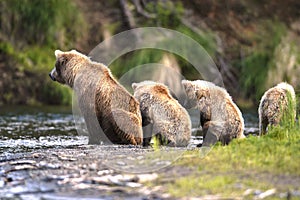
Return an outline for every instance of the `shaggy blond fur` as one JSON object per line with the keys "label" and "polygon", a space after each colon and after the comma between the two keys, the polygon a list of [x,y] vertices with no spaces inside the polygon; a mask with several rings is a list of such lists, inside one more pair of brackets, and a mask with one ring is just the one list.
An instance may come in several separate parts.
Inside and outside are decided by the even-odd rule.
{"label": "shaggy blond fur", "polygon": [[187,146],[189,142],[191,134],[191,123],[189,115],[185,109],[172,97],[167,86],[162,84],[150,81],[146,81],[139,83],[133,83],[132,87],[134,90],[134,96],[140,103],[140,107],[143,119],[143,125],[153,124],[153,134],[159,134],[163,137],[167,139],[168,145],[173,146]]}
{"label": "shaggy blond fur", "polygon": [[[107,139],[113,143],[120,144],[131,144],[138,145],[142,143],[142,121],[139,106],[139,104],[130,93],[115,80],[111,74],[110,70],[103,64],[91,61],[88,57],[74,50],[67,52],[57,50],[55,51],[56,61],[55,67],[51,72],[50,77],[60,83],[65,84],[74,89],[78,102],[80,110],[84,117],[89,131],[89,144],[97,144],[104,140],[104,142],[109,141]],[[104,133],[107,138],[101,136],[100,132]]]}
{"label": "shaggy blond fur", "polygon": [[[260,103],[258,110],[259,116],[259,131],[260,135],[262,135],[266,133],[268,125],[278,125],[281,121],[284,114],[288,114],[287,112],[288,107],[292,108],[292,113],[291,120],[295,120],[296,116],[296,100],[294,88],[290,85],[288,83],[282,82],[266,91],[262,97]],[[288,99],[288,96],[290,96],[290,101]],[[291,104],[292,105],[289,105],[289,101]]]}
{"label": "shaggy blond fur", "polygon": [[218,140],[224,144],[228,144],[233,138],[244,138],[244,120],[241,113],[239,109],[233,101],[231,97],[225,89],[217,86],[213,83],[201,80],[193,81],[183,80],[182,83],[185,89],[187,96],[188,102],[187,107],[192,108],[197,108],[200,112],[200,122],[203,130],[204,136],[204,141],[208,131],[212,132],[217,141]]}

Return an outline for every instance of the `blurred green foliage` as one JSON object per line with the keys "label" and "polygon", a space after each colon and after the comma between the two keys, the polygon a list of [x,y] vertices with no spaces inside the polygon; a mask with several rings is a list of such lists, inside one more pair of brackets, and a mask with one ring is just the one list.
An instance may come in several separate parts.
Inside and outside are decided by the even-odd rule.
{"label": "blurred green foliage", "polygon": [[276,48],[280,43],[282,38],[286,33],[286,28],[284,24],[278,21],[266,20],[262,20],[258,26],[258,32],[253,39],[255,41],[256,45],[250,48],[245,58],[240,62],[238,64],[240,68],[241,77],[240,79],[242,88],[245,92],[246,97],[251,98],[257,102],[261,97],[267,88],[265,86],[266,81],[268,77],[268,71],[275,65],[274,60],[274,52]]}
{"label": "blurred green foliage", "polygon": [[71,0],[49,0],[45,1],[35,0],[2,0],[0,3],[0,7],[1,19],[0,17],[1,36],[7,39],[14,45],[45,45],[62,48],[70,44],[71,41],[75,41],[82,33],[84,23],[80,13]]}
{"label": "blurred green foliage", "polygon": [[49,0],[45,1],[35,0],[0,0],[0,26],[1,30],[0,41],[0,53],[7,59],[11,59],[14,65],[5,67],[15,67],[15,73],[21,74],[27,80],[18,80],[18,77],[12,77],[14,82],[9,84],[14,84],[16,88],[24,92],[26,96],[24,100],[16,101],[17,97],[15,91],[11,91],[4,87],[3,95],[1,101],[6,104],[15,103],[37,104],[41,103],[56,104],[71,104],[71,90],[51,81],[48,75],[49,71],[54,67],[55,59],[53,51],[57,48],[71,48],[77,40],[83,35],[86,27],[82,16],[75,5],[71,0]]}
{"label": "blurred green foliage", "polygon": [[[174,1],[143,1],[143,10],[156,17],[147,17],[140,15],[132,1],[126,1],[138,28],[147,26],[168,28],[185,34],[200,44],[214,60],[218,62],[217,54],[228,61],[226,70],[240,83],[236,92],[241,95],[233,98],[243,98],[257,104],[263,93],[272,83],[267,81],[273,69],[273,74],[282,73],[282,77],[277,77],[276,82],[292,80],[295,87],[295,74],[291,69],[288,74],[277,69],[286,67],[284,62],[280,63],[279,55],[284,45],[280,46],[284,42],[284,38],[292,28],[281,18],[286,14],[276,11],[276,15],[266,15],[263,5],[279,7],[279,3],[258,2],[236,1],[229,3],[205,1],[201,2],[194,1],[186,2],[178,0]],[[54,65],[55,59],[53,53],[55,49],[69,50],[77,47],[88,48],[94,44],[95,40],[106,38],[122,31],[122,20],[118,20],[112,13],[118,14],[119,4],[118,0],[106,2],[90,2],[66,0],[0,0],[0,59],[11,59],[4,64],[9,72],[11,67],[19,74],[27,79],[22,85],[22,81],[14,81],[15,87],[5,87],[0,102],[5,103],[17,103],[12,100],[16,94],[15,88],[20,88],[27,92],[28,99],[21,103],[36,102],[61,104],[62,103],[71,102],[71,90],[53,82],[47,77],[49,72]],[[113,74],[119,77],[134,67],[145,64],[160,62],[165,51],[154,49],[144,49],[128,53],[122,56],[112,63],[111,67]],[[196,69],[182,57],[174,55],[181,69],[182,74],[188,79],[199,79],[199,75]],[[83,13],[77,6],[78,2],[85,6],[99,6],[101,15]],[[295,52],[297,66],[300,62],[300,57],[297,51],[291,50],[284,53]],[[204,26],[196,26],[202,23],[190,23],[195,19],[203,19]],[[232,10],[228,11],[222,8],[225,4],[231,6]],[[100,17],[94,20],[88,17],[91,14]],[[287,40],[291,48],[298,44]],[[38,82],[40,87],[32,88],[33,82]],[[9,74],[16,80],[20,77]],[[227,37],[229,41],[219,41]],[[166,40],[171,45],[176,44]],[[97,9],[91,11],[98,13]]]}
{"label": "blurred green foliage", "polygon": [[[184,13],[184,8],[181,2],[177,1],[160,1],[156,2],[151,2],[147,4],[147,10],[151,13],[156,13],[156,17],[152,19],[148,19],[143,26],[157,26],[171,29],[177,31],[186,35],[194,40],[202,46],[205,51],[211,56],[214,57],[216,52],[217,46],[214,33],[210,31],[202,31],[196,32],[192,30],[192,29],[181,23],[181,19]],[[142,50],[137,50],[134,52],[129,53],[121,57],[114,61],[110,67],[114,75],[119,77],[131,69],[137,66],[150,63],[158,63],[161,59],[165,51],[161,50],[153,49],[144,49]],[[176,59],[178,63],[184,76],[188,79],[199,79],[199,72],[188,62],[183,58],[175,54]],[[166,40],[167,41],[160,41],[165,44],[166,47],[170,45],[176,45],[179,43]],[[182,53],[187,55],[191,52],[184,52]],[[182,48],[178,46],[177,48]]]}
{"label": "blurred green foliage", "polygon": [[162,57],[163,50],[151,49],[143,49],[141,50],[137,50],[133,52],[129,52],[129,53],[124,55],[116,60],[109,66],[112,71],[112,72],[116,77],[120,77],[131,69],[138,66],[151,63],[158,63]]}
{"label": "blurred green foliage", "polygon": [[149,2],[146,7],[146,9],[153,13],[156,13],[156,18],[151,21],[152,20],[149,20],[147,25],[154,26],[158,26],[168,28],[176,29],[181,23],[181,18],[184,12],[184,8],[181,2],[177,1],[174,2],[170,1],[159,1],[157,2]]}

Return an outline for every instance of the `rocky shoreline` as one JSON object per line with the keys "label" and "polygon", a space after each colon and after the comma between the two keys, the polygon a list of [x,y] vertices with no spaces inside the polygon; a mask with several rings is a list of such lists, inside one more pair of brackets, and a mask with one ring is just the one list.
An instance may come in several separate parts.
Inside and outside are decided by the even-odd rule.
{"label": "rocky shoreline", "polygon": [[[201,176],[203,172],[199,172],[198,166],[192,166],[172,165],[176,159],[181,159],[189,155],[183,155],[183,149],[174,151],[168,149],[156,151],[152,149],[139,147],[114,145],[110,146],[98,145],[100,146],[83,145],[64,148],[62,147],[56,148],[42,149],[24,153],[7,154],[3,153],[0,157],[0,199],[37,199],[50,200],[59,199],[63,200],[78,199],[92,200],[95,199],[128,199],[132,200],[139,199],[177,199],[167,192],[166,185],[173,184],[177,178],[193,175]],[[252,196],[257,199],[264,199],[270,196],[274,195],[280,198],[289,199],[292,197],[300,198],[300,191],[296,190],[284,192],[275,188],[270,188],[264,191],[259,190],[254,188],[244,188],[243,196],[239,197],[233,197],[228,199],[240,199]],[[299,186],[300,177],[279,176],[275,176],[268,174],[252,174],[250,171],[249,174],[240,174],[241,179],[257,177],[257,178],[272,182],[277,181],[276,185],[281,187],[287,183]],[[218,194],[195,198],[196,199],[221,199],[222,197]],[[139,172],[137,168],[146,166],[149,165],[149,169],[141,169]],[[217,176],[218,171],[212,176]],[[244,187],[237,184],[236,187]],[[130,170],[135,173],[129,173]]]}
{"label": "rocky shoreline", "polygon": [[118,171],[127,165],[121,161],[115,161],[120,166],[119,170],[114,170],[107,166],[106,160],[105,156],[126,155],[130,161],[130,156],[137,157],[139,153],[147,151],[146,149],[121,146],[108,147],[83,145],[85,146],[41,150],[25,153],[19,153],[6,156],[2,154],[0,158],[0,198],[11,199],[72,199],[76,196],[76,199],[145,199],[168,199],[170,195],[159,192],[160,187],[149,188],[144,184],[155,180],[159,177],[157,172],[140,173],[130,173]]}

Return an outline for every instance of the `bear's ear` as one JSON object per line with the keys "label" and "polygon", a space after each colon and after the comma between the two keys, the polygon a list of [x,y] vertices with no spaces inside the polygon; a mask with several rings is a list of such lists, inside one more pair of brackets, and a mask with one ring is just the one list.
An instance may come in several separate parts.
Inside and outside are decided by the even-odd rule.
{"label": "bear's ear", "polygon": [[55,59],[57,59],[56,64],[57,62],[57,66],[61,66],[59,67],[64,66],[67,64],[68,60],[68,56],[66,54],[62,53],[63,54],[58,54],[58,57]]}
{"label": "bear's ear", "polygon": [[196,90],[195,93],[197,99],[200,100],[203,96],[204,98],[204,93],[203,95],[204,92],[200,90]]}
{"label": "bear's ear", "polygon": [[55,55],[57,59],[61,54],[63,54],[63,52],[59,50],[55,50]]}
{"label": "bear's ear", "polygon": [[137,83],[132,83],[132,86],[133,90],[137,90],[135,89],[139,86],[138,85]]}
{"label": "bear's ear", "polygon": [[210,94],[208,89],[196,89],[195,92],[197,99],[199,100],[204,97],[205,98],[209,98]]}
{"label": "bear's ear", "polygon": [[79,54],[79,52],[73,49],[72,51],[71,49],[71,53]]}
{"label": "bear's ear", "polygon": [[157,85],[153,87],[153,90],[161,94],[165,94],[166,95],[171,96],[169,93],[168,89],[160,85]]}
{"label": "bear's ear", "polygon": [[192,83],[190,81],[186,80],[182,80],[182,82],[181,82],[185,90],[190,87]]}

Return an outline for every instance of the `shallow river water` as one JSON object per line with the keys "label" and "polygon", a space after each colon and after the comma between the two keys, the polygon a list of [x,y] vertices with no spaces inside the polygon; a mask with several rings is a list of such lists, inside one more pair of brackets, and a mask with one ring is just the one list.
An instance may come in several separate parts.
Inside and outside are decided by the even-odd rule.
{"label": "shallow river water", "polygon": [[67,146],[78,145],[87,143],[87,138],[83,136],[78,136],[73,119],[72,111],[70,108],[62,107],[26,107],[16,106],[10,107],[0,108],[0,153],[13,153],[27,151],[34,149],[49,148],[54,148],[58,146]]}
{"label": "shallow river water", "polygon": [[[87,145],[88,141],[87,136],[79,135],[76,129],[71,107],[27,107],[15,106],[13,107],[0,107],[0,199],[16,199],[25,200],[29,199],[48,200],[61,199],[65,200],[82,199],[88,200],[97,199],[128,199],[132,200],[145,199],[169,199],[157,187],[149,188],[144,183],[158,178],[158,173],[174,173],[169,168],[172,163],[180,158],[187,149],[183,148],[163,148],[157,149],[149,147],[137,147],[130,145]],[[255,112],[245,112],[245,134],[253,134],[257,133],[257,118]],[[196,112],[191,112],[193,128],[199,124],[199,118]],[[201,136],[193,136],[190,143],[195,146],[203,141]],[[176,174],[184,175],[188,169],[182,167]],[[199,155],[205,155],[208,151],[204,148]],[[197,132],[196,127],[193,133]]]}
{"label": "shallow river water", "polygon": [[[31,151],[31,150],[38,149],[64,147],[87,144],[88,140],[87,136],[78,135],[74,121],[72,111],[72,109],[68,107],[29,107],[16,106],[12,107],[0,107],[0,155],[2,154]],[[245,134],[256,134],[258,130],[258,120],[255,111],[248,111],[243,113],[245,120]],[[196,112],[191,112],[194,130],[196,130],[197,124],[199,124],[199,118]],[[192,137],[192,142],[198,143],[197,141],[200,137]]]}

